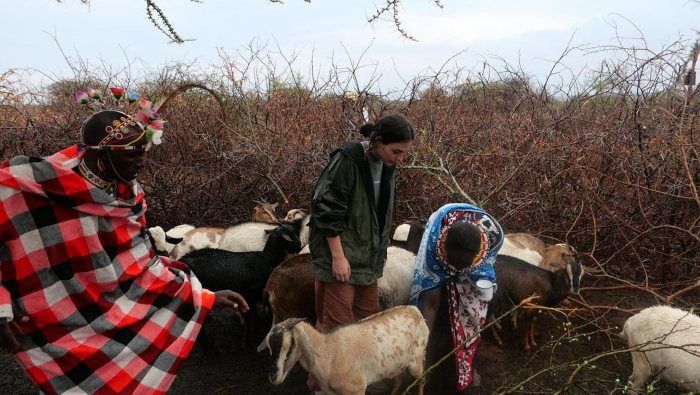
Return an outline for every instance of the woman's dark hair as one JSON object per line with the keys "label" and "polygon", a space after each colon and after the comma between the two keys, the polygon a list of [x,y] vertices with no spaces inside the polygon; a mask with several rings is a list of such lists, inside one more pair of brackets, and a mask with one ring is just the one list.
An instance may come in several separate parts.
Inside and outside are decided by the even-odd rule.
{"label": "woman's dark hair", "polygon": [[112,110],[107,110],[103,111],[99,111],[88,118],[84,123],[82,127],[82,133],[83,143],[87,145],[97,145],[107,134],[106,127],[114,121],[127,116],[127,115],[121,112]]}
{"label": "woman's dark hair", "polygon": [[481,243],[481,231],[476,225],[466,222],[457,222],[450,227],[445,239],[445,249],[448,250],[479,251]]}
{"label": "woman's dark hair", "polygon": [[381,118],[375,123],[369,123],[364,125],[360,128],[360,132],[364,137],[369,138],[371,142],[375,141],[377,137],[381,137],[381,142],[385,144],[395,143],[393,142],[412,141],[415,137],[415,131],[413,126],[409,120],[404,116],[399,114],[388,115]]}

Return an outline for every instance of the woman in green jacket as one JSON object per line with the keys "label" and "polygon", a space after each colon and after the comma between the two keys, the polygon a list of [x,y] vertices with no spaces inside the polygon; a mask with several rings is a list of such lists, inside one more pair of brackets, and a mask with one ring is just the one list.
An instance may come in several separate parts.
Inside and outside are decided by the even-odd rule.
{"label": "woman in green jacket", "polygon": [[414,129],[409,120],[400,114],[381,117],[376,123],[364,125],[360,131],[367,141],[347,143],[331,154],[330,162],[323,171],[314,190],[311,207],[311,219],[310,248],[315,277],[315,306],[318,329],[327,331],[339,325],[355,322],[379,311],[377,279],[382,276],[391,229],[395,183],[395,167],[413,147]]}

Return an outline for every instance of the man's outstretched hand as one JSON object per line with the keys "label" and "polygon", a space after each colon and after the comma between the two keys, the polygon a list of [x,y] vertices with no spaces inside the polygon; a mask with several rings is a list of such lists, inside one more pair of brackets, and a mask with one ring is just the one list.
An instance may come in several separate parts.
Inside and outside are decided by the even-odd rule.
{"label": "man's outstretched hand", "polygon": [[224,307],[229,308],[236,312],[244,313],[248,311],[249,307],[247,303],[243,297],[239,294],[233,291],[229,290],[224,290],[215,292],[215,299],[213,307],[218,308],[222,308]]}

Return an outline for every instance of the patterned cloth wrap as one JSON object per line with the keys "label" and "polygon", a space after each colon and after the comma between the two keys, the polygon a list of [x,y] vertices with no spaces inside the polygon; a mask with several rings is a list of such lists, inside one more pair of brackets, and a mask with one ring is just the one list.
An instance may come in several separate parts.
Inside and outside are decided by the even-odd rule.
{"label": "patterned cloth wrap", "polygon": [[[458,377],[457,390],[463,392],[473,381],[472,369],[473,359],[480,340],[479,332],[485,322],[488,302],[480,299],[481,291],[474,285],[478,279],[486,279],[494,283],[495,275],[493,264],[503,241],[503,232],[498,222],[479,207],[462,203],[454,203],[443,206],[429,217],[416,260],[416,265],[411,292],[410,303],[419,306],[421,294],[441,287],[443,284],[447,287],[449,308],[449,318],[454,347],[463,344],[455,354],[456,367]],[[444,255],[444,243],[447,232],[452,224],[462,221],[477,225],[482,235],[481,248],[470,268],[459,271],[445,262]]]}
{"label": "patterned cloth wrap", "polygon": [[29,377],[45,393],[93,393],[97,394],[134,393],[165,394],[174,379],[180,365],[190,352],[202,324],[214,302],[214,294],[202,288],[201,283],[181,263],[156,256],[145,233],[145,204],[143,192],[137,182],[125,183],[118,190],[125,200],[111,196],[91,184],[72,170],[81,160],[82,152],[75,145],[47,158],[16,157],[0,165],[0,317],[12,319],[12,303],[20,314],[30,317],[28,322],[16,321],[22,334],[17,336],[21,349],[16,356]]}

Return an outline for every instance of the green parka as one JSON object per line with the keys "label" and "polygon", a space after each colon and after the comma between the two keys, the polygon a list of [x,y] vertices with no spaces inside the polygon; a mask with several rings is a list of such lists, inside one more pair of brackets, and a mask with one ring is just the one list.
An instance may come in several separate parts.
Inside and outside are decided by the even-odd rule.
{"label": "green parka", "polygon": [[312,197],[311,212],[310,250],[315,275],[318,280],[329,283],[336,282],[332,274],[332,256],[326,237],[340,236],[344,253],[351,266],[351,275],[349,283],[355,285],[370,285],[382,276],[391,229],[395,184],[395,166],[389,167],[382,165],[379,204],[375,207],[374,189],[368,162],[365,156],[364,148],[360,142],[350,142],[331,154],[330,162],[323,171],[317,183]]}

